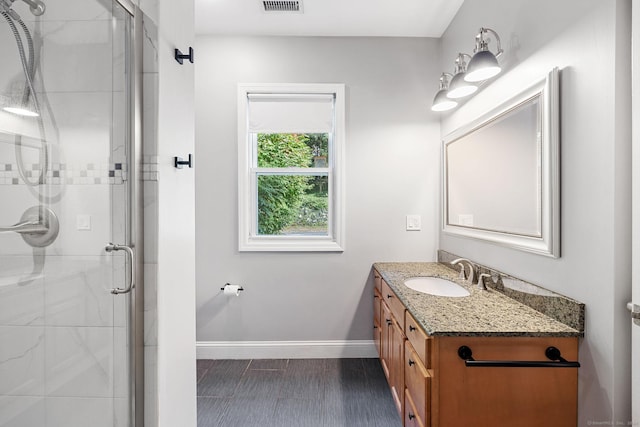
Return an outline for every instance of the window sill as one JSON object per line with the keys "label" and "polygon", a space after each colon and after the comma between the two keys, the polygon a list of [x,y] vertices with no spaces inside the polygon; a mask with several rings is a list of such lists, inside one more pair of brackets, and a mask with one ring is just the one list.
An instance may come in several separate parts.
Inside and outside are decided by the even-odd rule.
{"label": "window sill", "polygon": [[344,250],[340,244],[332,240],[294,240],[272,239],[267,238],[263,239],[253,239],[239,243],[239,252],[343,252]]}

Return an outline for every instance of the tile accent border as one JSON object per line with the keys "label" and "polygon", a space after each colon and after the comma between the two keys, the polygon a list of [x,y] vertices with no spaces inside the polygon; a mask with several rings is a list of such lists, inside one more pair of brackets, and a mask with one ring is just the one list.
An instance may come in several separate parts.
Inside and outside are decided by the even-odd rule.
{"label": "tile accent border", "polygon": [[[91,163],[81,164],[53,163],[49,165],[43,185],[58,185],[62,184],[71,185],[98,185],[102,184],[113,185],[121,185],[127,180],[128,172],[128,167],[127,163],[117,162],[106,164]],[[25,185],[20,176],[17,163],[0,163],[0,185]],[[28,179],[37,180],[40,175],[40,166],[38,163],[25,165],[24,175]]]}
{"label": "tile accent border", "polygon": [[142,162],[142,181],[158,181],[158,166],[159,162],[158,157],[159,156],[143,155]]}
{"label": "tile accent border", "polygon": [[[563,295],[554,292],[537,285],[533,284],[471,261],[474,265],[478,274],[489,273],[494,284],[487,283],[491,288],[560,322],[584,334],[585,324],[585,304],[579,302]],[[451,268],[450,261],[461,257],[442,250],[438,250],[438,262]]]}
{"label": "tile accent border", "polygon": [[[122,185],[128,178],[128,164],[121,161],[108,164],[98,164],[94,163],[80,164],[52,163],[47,171],[44,185],[97,185],[101,184]],[[0,185],[24,185],[19,173],[17,163],[0,163]],[[144,181],[158,181],[158,156],[143,156],[140,178]],[[24,173],[26,177],[35,181],[40,176],[40,164],[28,164]]]}
{"label": "tile accent border", "polygon": [[318,358],[377,358],[378,354],[373,340],[354,340],[350,341],[225,341],[205,342],[201,341],[196,343],[196,359],[295,359]]}

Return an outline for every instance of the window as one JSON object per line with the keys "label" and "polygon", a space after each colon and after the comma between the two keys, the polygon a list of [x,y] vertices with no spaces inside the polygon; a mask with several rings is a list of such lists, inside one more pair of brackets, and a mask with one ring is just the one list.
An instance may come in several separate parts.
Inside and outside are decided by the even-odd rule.
{"label": "window", "polygon": [[239,251],[342,251],[343,241],[342,179],[344,126],[344,86],[335,84],[243,85],[238,86],[239,222]]}

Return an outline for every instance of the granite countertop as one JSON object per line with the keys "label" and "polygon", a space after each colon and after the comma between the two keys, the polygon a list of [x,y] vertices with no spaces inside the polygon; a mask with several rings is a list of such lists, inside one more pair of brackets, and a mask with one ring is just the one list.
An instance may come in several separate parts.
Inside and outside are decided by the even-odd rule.
{"label": "granite countertop", "polygon": [[[529,336],[580,337],[583,333],[501,293],[494,289],[482,290],[476,285],[471,285],[459,279],[457,271],[442,264],[434,262],[392,263],[374,263],[375,268],[427,334],[434,336]],[[469,291],[470,295],[466,297],[443,297],[422,293],[411,289],[404,285],[404,280],[421,276],[439,277],[455,282]]]}

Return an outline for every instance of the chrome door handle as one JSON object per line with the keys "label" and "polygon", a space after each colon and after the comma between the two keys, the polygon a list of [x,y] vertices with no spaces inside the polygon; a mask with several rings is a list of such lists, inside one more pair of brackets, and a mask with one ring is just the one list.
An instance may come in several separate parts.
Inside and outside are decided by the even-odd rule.
{"label": "chrome door handle", "polygon": [[633,320],[636,325],[640,326],[640,306],[637,305],[630,302],[628,303],[627,304],[627,309],[631,312],[631,316]]}
{"label": "chrome door handle", "polygon": [[134,287],[135,269],[135,256],[134,252],[132,248],[126,245],[121,245],[110,243],[105,247],[105,252],[120,251],[125,251],[129,259],[130,265],[130,273],[129,277],[128,286],[124,288],[113,288],[110,292],[115,295],[122,294],[130,293]]}

